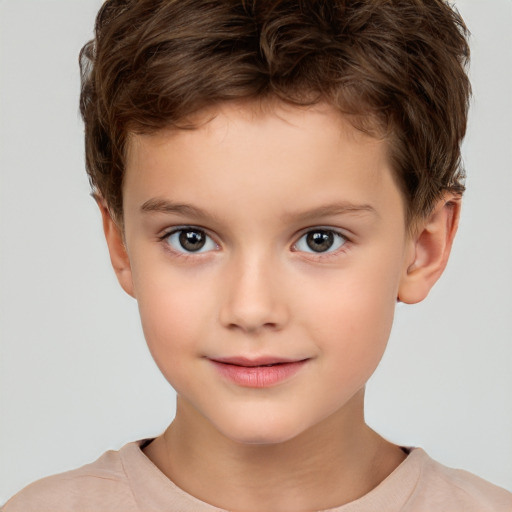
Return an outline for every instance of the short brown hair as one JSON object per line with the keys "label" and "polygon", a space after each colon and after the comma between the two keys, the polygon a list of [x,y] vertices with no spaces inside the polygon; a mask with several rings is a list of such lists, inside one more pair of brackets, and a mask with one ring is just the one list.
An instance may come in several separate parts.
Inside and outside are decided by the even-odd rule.
{"label": "short brown hair", "polygon": [[443,0],[106,0],[96,17],[95,39],[85,44],[80,56],[82,83],[80,107],[85,124],[86,166],[94,191],[105,199],[115,219],[123,221],[122,189],[126,143],[130,133],[150,133],[166,127],[182,127],[188,118],[208,106],[231,100],[276,98],[296,105],[308,105],[324,101],[352,117],[356,127],[388,138],[392,165],[407,201],[409,218],[427,214],[444,191],[463,192],[464,173],[461,165],[460,144],[465,134],[470,87],[465,69],[469,58],[468,31],[458,12]]}

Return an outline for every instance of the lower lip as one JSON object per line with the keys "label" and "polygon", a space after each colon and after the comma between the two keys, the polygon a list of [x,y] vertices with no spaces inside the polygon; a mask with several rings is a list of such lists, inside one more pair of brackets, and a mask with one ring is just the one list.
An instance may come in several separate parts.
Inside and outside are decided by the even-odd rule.
{"label": "lower lip", "polygon": [[232,382],[240,386],[254,388],[262,388],[274,386],[285,381],[297,373],[304,366],[307,360],[278,364],[271,366],[259,366],[249,367],[212,361],[217,370],[226,378]]}

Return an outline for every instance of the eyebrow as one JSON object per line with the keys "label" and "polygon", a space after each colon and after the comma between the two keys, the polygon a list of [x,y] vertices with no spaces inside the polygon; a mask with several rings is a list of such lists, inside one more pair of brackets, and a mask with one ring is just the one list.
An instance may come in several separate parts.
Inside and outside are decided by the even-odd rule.
{"label": "eyebrow", "polygon": [[375,216],[380,217],[376,209],[372,206],[368,204],[356,204],[346,201],[335,203],[325,205],[302,212],[291,212],[283,214],[285,219],[292,219],[301,222],[303,222],[320,218],[346,214],[350,214],[369,213]]}
{"label": "eyebrow", "polygon": [[[378,217],[380,216],[373,206],[366,204],[356,204],[344,201],[325,205],[310,210],[299,212],[287,212],[282,216],[286,220],[292,220],[300,222],[304,222],[311,219],[347,214],[369,213]],[[199,218],[214,218],[215,216],[200,208],[186,203],[178,203],[162,198],[152,198],[143,203],[141,207],[141,212],[150,212],[174,214]]]}
{"label": "eyebrow", "polygon": [[153,198],[144,202],[141,207],[141,212],[150,212],[174,214],[178,214],[184,216],[190,216],[204,218],[211,218],[212,216],[202,209],[192,205],[184,203],[177,203],[161,198]]}

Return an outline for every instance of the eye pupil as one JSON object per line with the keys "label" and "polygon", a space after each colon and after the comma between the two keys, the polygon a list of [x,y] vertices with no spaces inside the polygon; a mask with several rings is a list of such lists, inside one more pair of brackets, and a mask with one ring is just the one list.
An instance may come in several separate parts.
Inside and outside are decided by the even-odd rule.
{"label": "eye pupil", "polygon": [[200,231],[196,230],[182,230],[179,235],[179,241],[182,247],[188,251],[197,251],[203,248],[206,242],[206,237],[204,233]]}
{"label": "eye pupil", "polygon": [[313,231],[308,233],[306,237],[306,243],[310,249],[316,252],[323,252],[331,248],[334,242],[334,234],[329,231]]}

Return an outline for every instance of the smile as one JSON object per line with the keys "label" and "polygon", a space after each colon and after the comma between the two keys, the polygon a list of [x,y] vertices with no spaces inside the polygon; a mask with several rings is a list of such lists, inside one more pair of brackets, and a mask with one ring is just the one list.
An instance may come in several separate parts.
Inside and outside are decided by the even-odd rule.
{"label": "smile", "polygon": [[210,359],[217,371],[226,379],[242,387],[259,388],[271,387],[285,381],[297,373],[306,363],[309,359],[298,360],[294,361],[271,358],[264,358],[253,360],[242,358],[229,358],[227,359]]}

